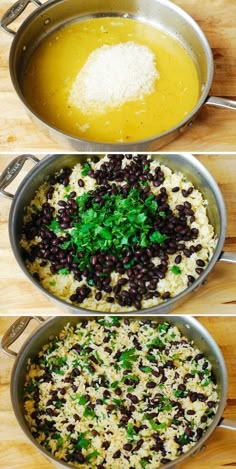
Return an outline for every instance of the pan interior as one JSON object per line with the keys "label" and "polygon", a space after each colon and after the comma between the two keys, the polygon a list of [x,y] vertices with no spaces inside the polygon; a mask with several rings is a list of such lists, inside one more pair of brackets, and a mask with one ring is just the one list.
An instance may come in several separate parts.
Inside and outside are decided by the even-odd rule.
{"label": "pan interior", "polygon": [[[41,8],[41,15],[37,14],[37,11],[27,19],[20,29],[14,42],[11,55],[11,69],[12,77],[16,90],[26,105],[28,106],[27,101],[22,92],[22,79],[27,64],[35,49],[50,34],[66,24],[88,18],[95,18],[107,16],[120,17],[127,17],[137,19],[163,30],[179,41],[191,56],[198,70],[200,86],[200,94],[199,101],[196,106],[199,107],[204,101],[207,96],[212,77],[211,62],[211,53],[207,42],[197,25],[183,12],[170,2],[151,0],[144,2],[130,0],[127,2],[119,2],[119,8],[114,0],[111,0],[99,2],[95,0],[89,2],[89,6],[84,0],[78,3],[71,0],[66,0],[58,2],[53,1]],[[35,113],[33,107],[29,106],[30,110]],[[46,123],[46,119],[42,119]]]}
{"label": "pan interior", "polygon": [[[33,443],[44,453],[48,454],[33,438],[27,426],[24,415],[23,391],[27,369],[27,365],[29,358],[34,358],[45,344],[46,344],[62,330],[68,322],[74,327],[79,321],[86,320],[93,320],[93,316],[85,316],[82,318],[69,317],[64,317],[48,320],[31,335],[21,349],[12,372],[11,391],[12,401],[15,413],[19,423],[24,431]],[[219,421],[223,412],[226,400],[227,386],[227,373],[223,357],[217,345],[212,337],[208,332],[199,322],[192,318],[187,318],[183,316],[174,316],[170,317],[164,316],[155,317],[151,316],[147,318],[158,322],[159,323],[167,322],[178,327],[182,334],[190,340],[205,354],[212,364],[215,375],[217,380],[220,403],[216,414],[214,420],[201,439],[196,445],[183,456],[179,457],[174,463],[180,462],[180,461],[200,448],[204,442],[212,432]],[[171,468],[173,464],[173,462],[165,465],[166,469]],[[136,316],[130,320],[142,320],[142,317]],[[74,467],[69,464],[64,463],[62,467]],[[54,457],[50,455],[51,458],[57,461]]]}
{"label": "pan interior", "polygon": [[[201,284],[217,260],[220,255],[223,245],[225,233],[225,225],[224,204],[217,185],[206,169],[195,158],[190,155],[178,154],[161,155],[157,154],[151,154],[152,158],[164,164],[169,167],[174,171],[183,173],[198,189],[202,193],[204,198],[207,202],[207,210],[209,219],[214,228],[218,241],[214,255],[204,273],[196,281],[193,287],[188,288],[189,291]],[[84,163],[90,155],[67,154],[69,155],[50,155],[42,160],[37,166],[30,171],[25,179],[19,187],[10,213],[10,237],[13,250],[21,267],[26,274],[42,291],[55,300],[55,296],[47,292],[37,282],[28,271],[25,265],[19,245],[22,234],[22,225],[25,208],[29,205],[39,187],[49,175],[53,175],[62,168],[66,166],[72,167],[79,162]],[[169,312],[173,303],[179,300],[186,295],[186,289],[182,293],[155,308],[155,312]],[[72,306],[62,300],[58,300],[60,306],[71,310]],[[82,312],[86,314],[86,310],[78,307],[74,307],[73,312]],[[151,313],[153,309],[142,310],[146,313]],[[99,157],[105,156],[100,153]]]}

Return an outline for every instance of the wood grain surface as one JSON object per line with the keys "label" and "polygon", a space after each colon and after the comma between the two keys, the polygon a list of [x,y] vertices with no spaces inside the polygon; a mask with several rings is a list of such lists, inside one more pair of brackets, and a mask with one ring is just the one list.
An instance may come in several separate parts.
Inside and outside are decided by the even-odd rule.
{"label": "wood grain surface", "polygon": [[[60,310],[37,290],[25,276],[16,262],[10,246],[8,235],[8,223],[11,200],[0,198],[0,248],[1,252],[0,259],[0,314],[7,315],[34,314],[34,315],[63,314]],[[189,314],[193,315],[202,314],[210,315],[219,314],[225,315],[230,314],[236,314],[236,264],[218,262],[208,280],[208,283],[202,287],[183,305],[175,310],[174,312],[178,314]],[[236,252],[236,154],[230,155],[204,155],[198,156],[199,160],[204,163],[218,183],[223,193],[225,199],[228,216],[227,235],[225,245],[225,250],[228,251]],[[8,189],[14,192],[20,181],[28,172],[33,163],[27,162],[20,174]],[[5,155],[0,155],[0,173],[12,159],[13,155],[9,156]],[[41,158],[44,155],[36,155]]]}
{"label": "wood grain surface", "polygon": [[[236,99],[236,37],[235,33],[236,5],[235,0],[174,0],[174,2],[187,11],[199,24],[208,38],[214,57],[215,72],[210,95],[221,96]],[[9,53],[13,37],[0,30],[0,107],[1,111],[0,120],[0,144],[3,151],[37,151],[56,152],[60,150],[65,150],[42,133],[36,125],[32,123],[14,90],[10,78],[8,61]],[[204,106],[192,128],[175,141],[164,148],[169,151],[190,151],[194,152],[205,151],[236,151],[236,111],[230,110],[225,110]],[[14,2],[8,0],[0,0],[0,18]],[[31,4],[25,12],[15,23],[16,30],[34,8]]]}
{"label": "wood grain surface", "polygon": [[[51,469],[55,466],[42,456],[29,442],[19,426],[12,409],[9,389],[11,370],[13,365],[14,359],[5,356],[0,352],[1,367],[0,368],[0,469],[35,469],[39,467],[42,469]],[[236,333],[236,318],[232,317],[226,318],[220,317],[202,318],[198,319],[209,331],[218,343],[221,349],[225,359],[228,371],[229,385],[227,406],[224,413],[224,417],[236,420],[236,369],[235,365],[236,359],[235,339]],[[236,468],[236,432],[217,428],[208,441],[205,449],[175,468],[178,469],[207,469],[210,467],[217,469]],[[0,320],[0,341],[3,334],[16,318],[2,318]],[[17,346],[12,346],[13,350],[18,350],[20,346],[34,328],[36,323],[32,322],[17,343]]]}

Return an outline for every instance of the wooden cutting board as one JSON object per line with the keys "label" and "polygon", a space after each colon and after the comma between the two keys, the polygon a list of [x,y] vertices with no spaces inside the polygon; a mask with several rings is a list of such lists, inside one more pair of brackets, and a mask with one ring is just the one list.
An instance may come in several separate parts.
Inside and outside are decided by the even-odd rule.
{"label": "wooden cutting board", "polygon": [[[9,389],[10,375],[14,360],[4,355],[0,352],[1,367],[0,368],[0,469],[36,469],[39,467],[42,469],[53,469],[54,465],[47,461],[28,441],[16,420],[11,406]],[[200,322],[208,329],[220,346],[225,359],[228,370],[229,379],[228,402],[224,413],[224,417],[236,420],[236,369],[235,365],[236,359],[235,339],[236,333],[236,318],[230,317],[226,320],[222,317],[215,317],[213,318],[200,318]],[[175,468],[177,469],[209,469],[209,467],[215,469],[236,468],[236,432],[217,428],[206,444],[206,448],[190,459]],[[16,318],[6,318],[0,318],[0,340],[4,333]],[[34,329],[36,323],[33,321],[19,341],[20,345],[27,338],[29,333]],[[15,350],[18,350],[19,345],[11,347]]]}
{"label": "wooden cutting board", "polygon": [[[25,314],[33,314],[37,315],[48,314],[62,314],[62,312],[56,307],[35,288],[25,276],[16,262],[12,253],[8,236],[8,226],[9,212],[11,204],[10,200],[1,198],[0,201],[0,248],[1,252],[0,259],[0,314],[16,315]],[[194,315],[199,314],[236,314],[236,264],[218,262],[208,280],[207,286],[205,285],[192,295],[191,299],[174,311],[180,314],[190,314]],[[234,155],[204,155],[198,156],[199,160],[209,169],[213,176],[219,184],[225,199],[228,215],[227,236],[225,244],[225,250],[236,253],[236,154]],[[20,174],[9,189],[13,194],[20,181],[26,174],[28,170],[32,167],[32,163],[27,162]],[[0,173],[13,158],[13,156],[2,155],[0,158]],[[43,155],[36,155],[41,158]]]}
{"label": "wooden cutting board", "polygon": [[[236,37],[235,32],[236,10],[236,0],[174,0],[174,2],[184,9],[197,21],[209,40],[214,56],[215,72],[211,92],[212,96],[221,96],[236,99]],[[64,149],[42,133],[35,124],[31,122],[22,104],[17,96],[10,79],[8,61],[9,53],[13,38],[0,30],[0,143],[2,151],[37,151],[56,152]],[[236,149],[236,111],[230,110],[223,110],[205,106],[204,105],[196,122],[186,133],[164,148],[169,151],[190,151],[194,152],[205,151],[232,151]],[[0,0],[0,18],[14,2],[8,0]],[[35,7],[31,5],[15,24],[17,29],[22,22]]]}

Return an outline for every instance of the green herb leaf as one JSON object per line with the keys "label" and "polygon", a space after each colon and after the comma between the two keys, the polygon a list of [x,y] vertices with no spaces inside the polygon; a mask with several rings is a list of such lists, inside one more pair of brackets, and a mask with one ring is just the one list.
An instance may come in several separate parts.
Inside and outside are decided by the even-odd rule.
{"label": "green herb leaf", "polygon": [[113,389],[116,389],[118,387],[119,383],[119,381],[113,381],[115,382],[111,383],[110,387]]}
{"label": "green herb leaf", "polygon": [[148,464],[149,464],[147,460],[143,459],[140,460],[141,467],[145,469]]}
{"label": "green herb leaf", "polygon": [[57,271],[59,272],[56,272],[62,275],[66,275],[70,273],[68,268],[63,268]]}
{"label": "green herb leaf", "polygon": [[175,265],[174,264],[171,268],[172,273],[176,274],[174,275],[179,275],[181,272],[181,268],[180,270],[179,266]]}
{"label": "green herb leaf", "polygon": [[134,439],[135,433],[133,426],[133,424],[129,422],[127,426],[126,432],[127,434],[128,439],[131,441]]}
{"label": "green herb leaf", "polygon": [[83,414],[84,417],[88,417],[88,416],[92,418],[95,418],[96,416],[96,415],[93,409],[92,409],[88,407],[86,407]]}
{"label": "green herb leaf", "polygon": [[154,243],[161,244],[168,239],[169,239],[169,236],[165,235],[166,234],[162,234],[158,231],[156,231],[150,235],[150,240]]}
{"label": "green herb leaf", "polygon": [[81,395],[78,401],[78,404],[81,405],[85,405],[88,401],[88,400],[87,396],[83,395],[82,397]]}
{"label": "green herb leaf", "polygon": [[208,377],[207,380],[206,378],[202,384],[201,382],[201,386],[204,387],[208,386],[211,382],[211,381]]}
{"label": "green herb leaf", "polygon": [[86,162],[83,167],[82,171],[81,172],[82,176],[87,176],[89,171],[90,171],[91,168],[88,162]]}
{"label": "green herb leaf", "polygon": [[86,432],[82,433],[78,436],[78,441],[75,446],[77,450],[78,449],[83,449],[81,448],[87,449],[90,445],[91,444],[90,440],[89,440],[85,438]]}
{"label": "green herb leaf", "polygon": [[166,423],[156,424],[154,420],[152,419],[148,419],[151,427],[154,431],[158,431],[163,430],[167,428],[167,424]]}
{"label": "green herb leaf", "polygon": [[86,461],[87,462],[91,460],[93,458],[99,456],[100,453],[96,450],[94,450],[94,451],[90,453],[85,457]]}
{"label": "green herb leaf", "polygon": [[159,213],[158,211],[158,214],[161,218],[165,220],[167,216],[165,212],[164,211],[160,211]]}

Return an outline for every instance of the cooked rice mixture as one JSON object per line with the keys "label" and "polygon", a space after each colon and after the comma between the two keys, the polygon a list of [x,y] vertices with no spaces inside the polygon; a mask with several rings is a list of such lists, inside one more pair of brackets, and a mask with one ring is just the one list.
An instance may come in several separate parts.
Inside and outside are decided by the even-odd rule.
{"label": "cooked rice mixture", "polygon": [[219,399],[211,363],[191,342],[182,335],[176,326],[149,320],[141,321],[112,317],[93,320],[83,320],[74,327],[68,324],[61,333],[42,348],[37,357],[29,362],[24,390],[25,408],[25,417],[31,432],[38,442],[58,459],[82,468],[155,469],[173,460],[193,447],[211,423],[217,410]]}
{"label": "cooked rice mixture", "polygon": [[207,202],[202,195],[181,172],[177,173],[147,155],[107,155],[102,158],[92,157],[84,164],[78,163],[72,168],[63,168],[59,173],[49,177],[36,193],[25,214],[21,245],[24,251],[26,266],[44,288],[60,299],[87,309],[105,312],[128,312],[152,307],[180,293],[195,281],[207,266],[216,246],[216,237],[207,215]]}

